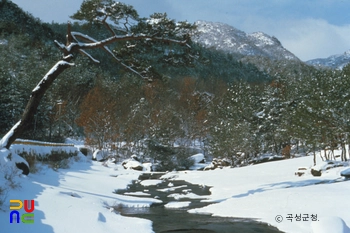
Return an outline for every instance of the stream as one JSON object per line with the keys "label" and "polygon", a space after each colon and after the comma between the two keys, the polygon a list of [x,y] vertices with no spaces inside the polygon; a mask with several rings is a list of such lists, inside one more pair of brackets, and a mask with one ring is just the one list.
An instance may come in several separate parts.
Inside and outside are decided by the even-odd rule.
{"label": "stream", "polygon": [[117,211],[124,216],[143,218],[153,221],[153,231],[157,233],[171,233],[176,232],[197,233],[201,232],[206,233],[281,233],[278,229],[267,224],[255,221],[251,219],[246,219],[226,217],[217,217],[209,215],[188,213],[187,211],[191,209],[203,207],[214,203],[200,201],[208,198],[210,194],[210,187],[192,184],[182,180],[161,180],[155,181],[153,185],[142,185],[142,180],[135,180],[125,190],[116,190],[115,193],[121,195],[125,195],[143,198],[146,197],[152,197],[163,201],[160,203],[153,204],[149,207],[140,208],[134,207],[118,207]]}

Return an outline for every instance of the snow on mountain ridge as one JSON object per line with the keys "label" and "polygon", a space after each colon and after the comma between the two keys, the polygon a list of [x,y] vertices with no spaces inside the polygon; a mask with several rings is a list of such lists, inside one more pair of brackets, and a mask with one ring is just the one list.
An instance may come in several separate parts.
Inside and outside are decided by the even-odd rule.
{"label": "snow on mountain ridge", "polygon": [[249,37],[258,42],[257,44],[256,42],[256,46],[260,46],[258,47],[265,45],[275,45],[275,41],[271,38],[262,32],[253,32],[255,33],[248,34],[248,38]]}
{"label": "snow on mountain ridge", "polygon": [[197,21],[196,23],[199,34],[194,40],[208,48],[212,47],[213,48],[227,52],[240,54],[244,56],[261,56],[276,60],[299,60],[296,56],[283,47],[278,39],[270,36],[262,32],[256,32],[249,34],[246,33],[229,25],[222,23],[216,23],[204,21]]}

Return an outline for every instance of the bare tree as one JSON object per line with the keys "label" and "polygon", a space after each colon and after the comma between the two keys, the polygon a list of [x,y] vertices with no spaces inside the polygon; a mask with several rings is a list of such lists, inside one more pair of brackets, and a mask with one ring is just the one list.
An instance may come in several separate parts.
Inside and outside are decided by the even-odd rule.
{"label": "bare tree", "polygon": [[[193,57],[189,52],[189,47],[188,43],[195,27],[195,26],[186,22],[176,22],[167,18],[166,14],[155,13],[148,18],[140,19],[137,12],[132,6],[110,0],[84,0],[79,11],[72,16],[73,19],[82,21],[91,25],[98,25],[103,26],[110,35],[101,39],[96,39],[82,33],[71,30],[71,24],[68,22],[66,41],[66,45],[56,41],[54,42],[63,53],[63,57],[52,67],[32,91],[28,102],[21,118],[0,141],[0,149],[5,148],[9,149],[11,145],[31,123],[33,119],[41,100],[46,92],[58,76],[68,68],[75,67],[73,61],[79,53],[87,57],[95,63],[100,63],[88,50],[101,49],[125,69],[147,80],[152,80],[152,67],[143,65],[144,61],[140,57],[132,56],[126,56],[125,53],[132,54],[139,52],[146,47],[154,43],[160,43],[164,46],[170,44],[184,45],[177,52],[172,49],[164,50],[160,51],[167,63],[185,63],[190,61]],[[118,46],[119,49],[112,50],[111,45]]]}

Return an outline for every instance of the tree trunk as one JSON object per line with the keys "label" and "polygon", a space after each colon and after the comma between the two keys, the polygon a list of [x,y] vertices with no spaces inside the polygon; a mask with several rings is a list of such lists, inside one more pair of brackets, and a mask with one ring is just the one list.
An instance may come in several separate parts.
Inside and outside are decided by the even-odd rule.
{"label": "tree trunk", "polygon": [[346,154],[346,147],[345,143],[346,142],[342,143],[341,147],[342,145],[342,149],[341,160],[343,161],[347,161]]}
{"label": "tree trunk", "polygon": [[57,62],[33,90],[20,121],[18,121],[0,141],[0,149],[5,148],[9,149],[12,143],[22,134],[24,130],[28,128],[33,120],[36,112],[41,100],[45,93],[52,84],[57,77],[66,69],[72,66],[72,64],[66,61],[60,60],[62,61]]}
{"label": "tree trunk", "polygon": [[341,143],[342,150],[341,153],[341,161],[344,161],[344,156],[346,152],[344,152],[345,146],[344,147],[343,143]]}
{"label": "tree trunk", "polygon": [[[316,148],[314,144],[313,149],[313,158],[314,166],[316,166]],[[321,153],[320,154],[321,156]],[[322,156],[321,157],[322,159]]]}

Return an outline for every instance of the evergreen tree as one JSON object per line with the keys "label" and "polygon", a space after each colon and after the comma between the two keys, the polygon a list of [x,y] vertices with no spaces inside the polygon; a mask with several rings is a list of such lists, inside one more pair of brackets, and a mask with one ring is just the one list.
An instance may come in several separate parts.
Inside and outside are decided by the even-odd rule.
{"label": "evergreen tree", "polygon": [[[97,64],[100,62],[94,56],[85,50],[101,48],[103,50],[122,67],[138,76],[151,80],[157,77],[156,74],[150,66],[145,66],[145,61],[138,59],[134,54],[142,53],[148,44],[157,43],[171,43],[184,45],[176,54],[167,56],[167,60],[172,60],[177,64],[180,60],[183,64],[192,59],[192,56],[188,56],[189,52],[187,42],[190,40],[191,32],[195,27],[187,22],[176,22],[167,18],[165,14],[154,14],[148,19],[140,19],[136,11],[132,6],[110,0],[88,0],[83,2],[80,9],[72,18],[103,26],[110,34],[109,38],[100,39],[96,39],[81,33],[71,31],[71,24],[68,24],[67,35],[67,41],[65,44],[55,41],[57,45],[63,53],[63,58],[56,63],[33,90],[21,120],[17,122],[5,136],[0,140],[0,148],[8,148],[23,131],[30,126],[33,121],[40,102],[47,91],[62,72],[75,65],[72,62],[77,53],[81,53]],[[107,47],[114,43],[119,45],[114,49]]]}

